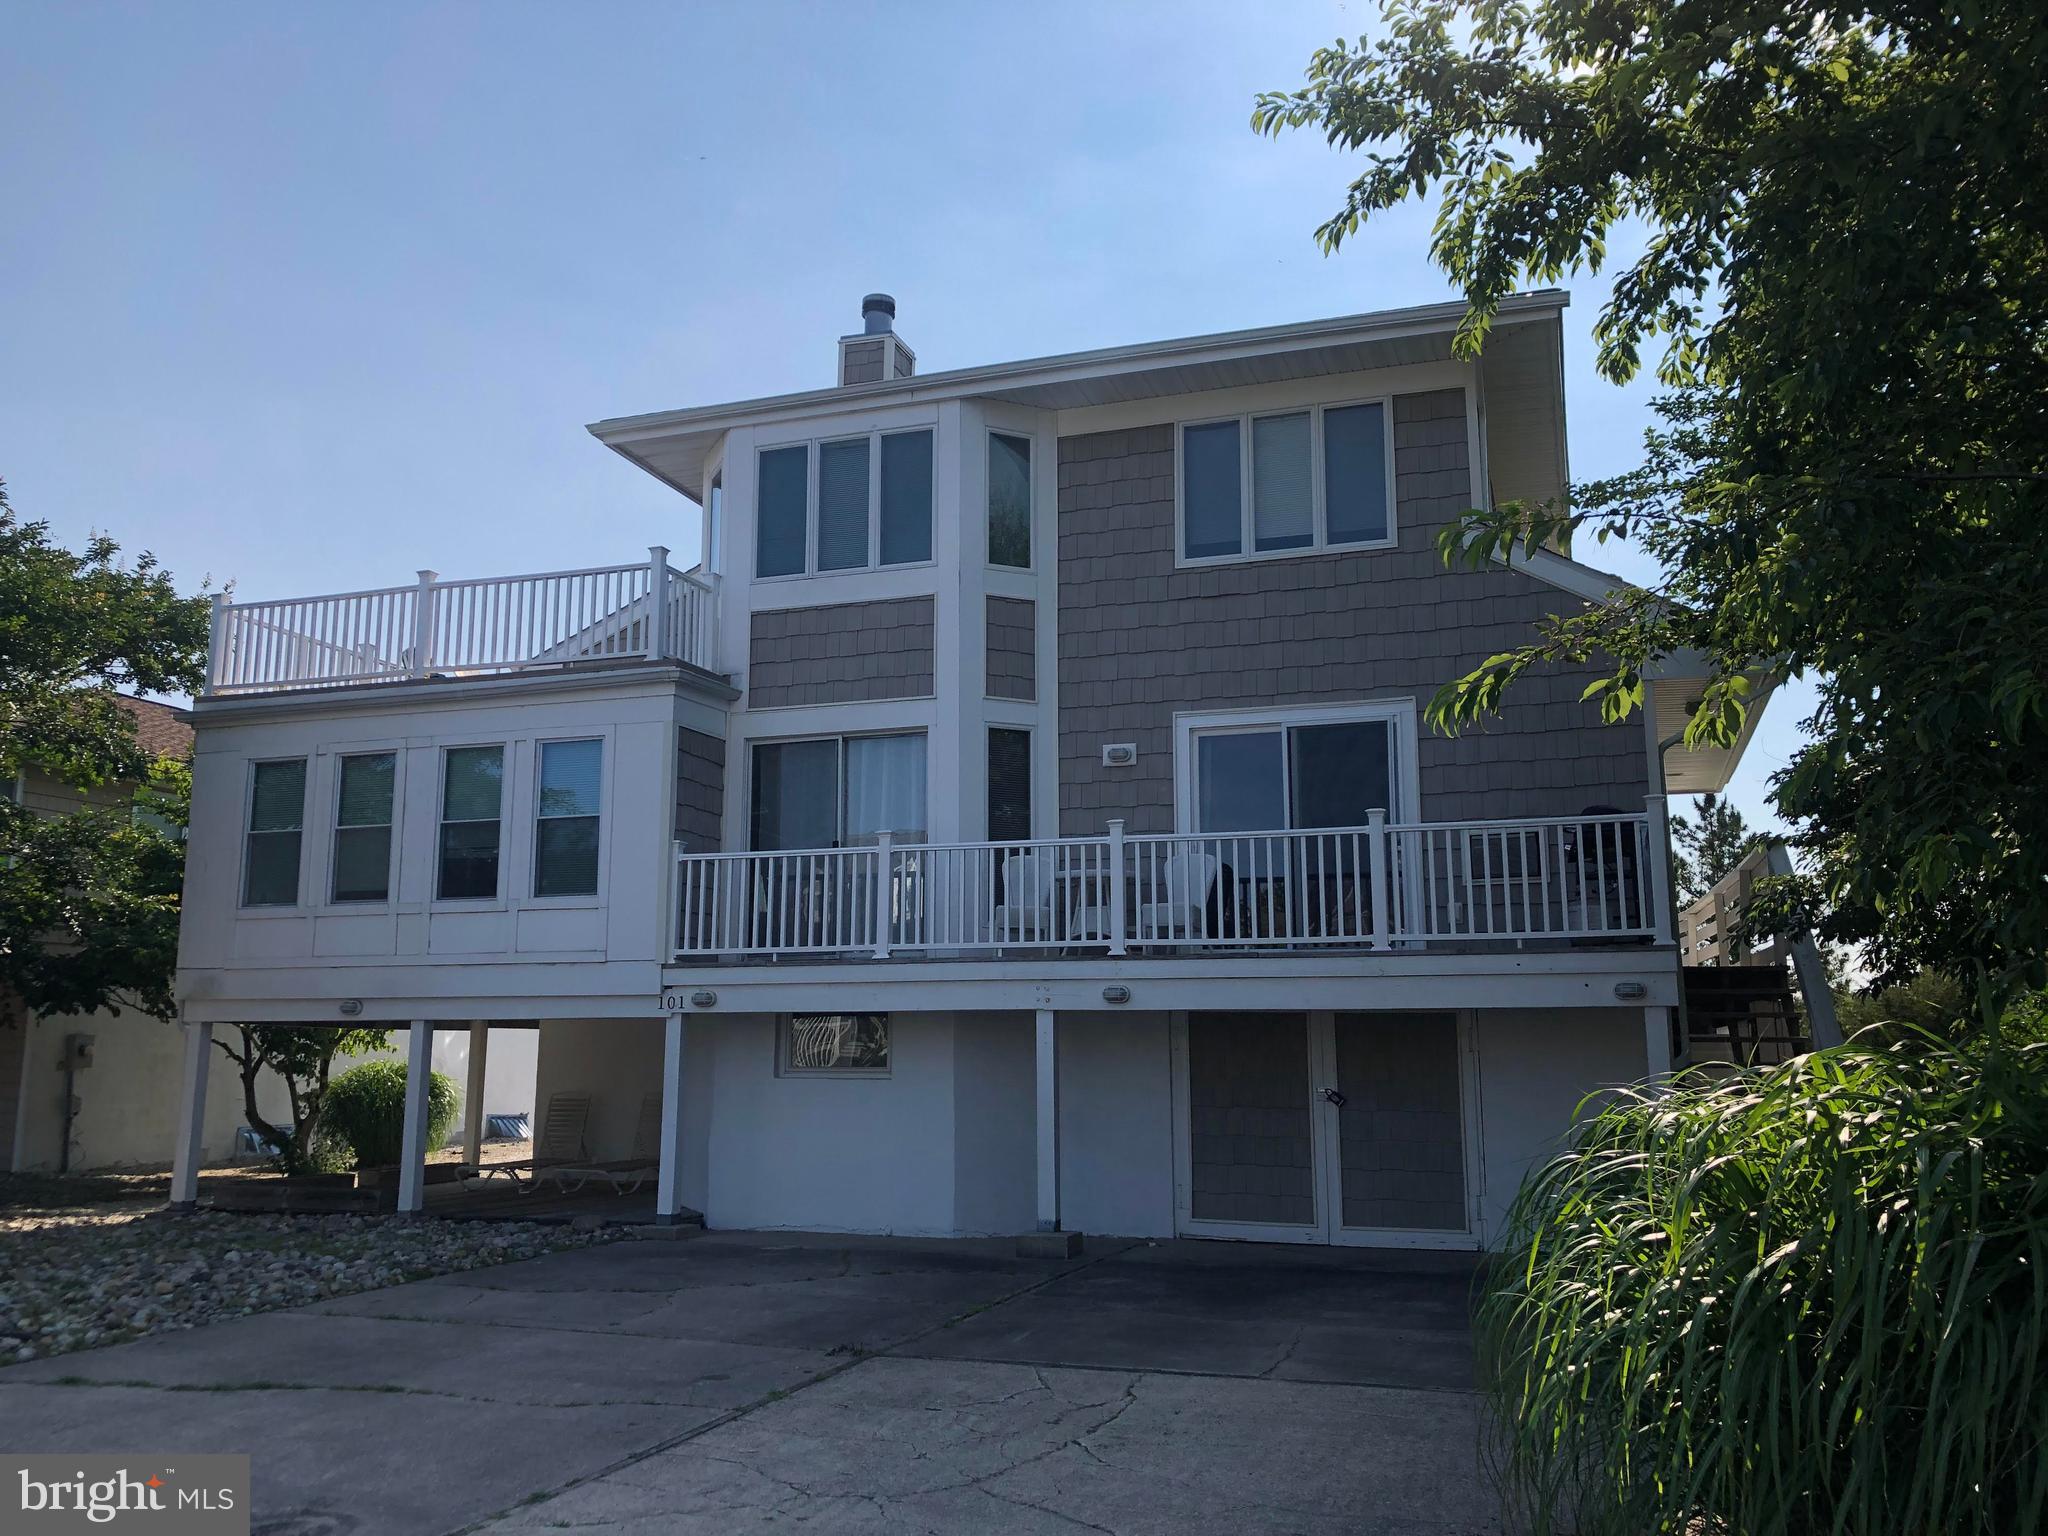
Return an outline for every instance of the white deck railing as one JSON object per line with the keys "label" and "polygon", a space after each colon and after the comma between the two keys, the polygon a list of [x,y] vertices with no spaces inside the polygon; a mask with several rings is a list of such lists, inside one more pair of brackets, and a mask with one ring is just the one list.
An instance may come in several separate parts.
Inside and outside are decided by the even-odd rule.
{"label": "white deck railing", "polygon": [[1364,949],[1530,941],[1671,940],[1669,881],[1661,797],[1651,797],[1646,812],[1509,820],[1387,825],[1376,811],[1366,826],[1264,833],[1125,835],[1118,821],[1102,836],[1004,843],[898,845],[885,833],[874,846],[745,854],[677,854],[674,897],[678,959],[824,956],[887,959],[907,952],[944,957],[1037,952]]}
{"label": "white deck railing", "polygon": [[710,579],[670,569],[667,550],[656,546],[642,563],[530,575],[444,581],[428,570],[411,586],[262,602],[215,601],[206,694],[230,695],[397,679],[506,673],[596,659],[640,657],[681,660],[713,671],[716,594]]}

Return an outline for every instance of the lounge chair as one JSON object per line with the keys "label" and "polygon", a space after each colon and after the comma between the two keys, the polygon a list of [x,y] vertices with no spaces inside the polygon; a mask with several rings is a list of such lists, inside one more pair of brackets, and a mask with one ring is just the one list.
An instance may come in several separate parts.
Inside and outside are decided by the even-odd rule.
{"label": "lounge chair", "polygon": [[463,1178],[502,1175],[519,1183],[523,1174],[529,1176],[528,1188],[533,1187],[531,1181],[548,1168],[589,1159],[585,1138],[591,1097],[584,1093],[558,1093],[550,1096],[539,1136],[535,1139],[533,1155],[526,1159],[494,1163],[481,1163],[479,1147],[471,1152],[472,1160],[464,1165]]}
{"label": "lounge chair", "polygon": [[662,1115],[659,1093],[647,1093],[642,1100],[631,1149],[632,1155],[622,1160],[568,1164],[551,1167],[537,1174],[535,1180],[544,1179],[562,1185],[567,1192],[574,1192],[593,1182],[607,1183],[617,1193],[634,1193],[643,1183],[659,1174],[657,1145]]}

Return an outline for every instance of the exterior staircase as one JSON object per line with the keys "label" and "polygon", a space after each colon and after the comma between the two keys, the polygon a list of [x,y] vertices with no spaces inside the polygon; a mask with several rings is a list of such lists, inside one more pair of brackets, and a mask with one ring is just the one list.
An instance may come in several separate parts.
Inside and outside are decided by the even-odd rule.
{"label": "exterior staircase", "polygon": [[1689,965],[1682,968],[1690,1059],[1693,1064],[1722,1063],[1739,1066],[1771,1066],[1812,1049],[1803,1017],[1794,1000],[1790,973],[1781,965]]}

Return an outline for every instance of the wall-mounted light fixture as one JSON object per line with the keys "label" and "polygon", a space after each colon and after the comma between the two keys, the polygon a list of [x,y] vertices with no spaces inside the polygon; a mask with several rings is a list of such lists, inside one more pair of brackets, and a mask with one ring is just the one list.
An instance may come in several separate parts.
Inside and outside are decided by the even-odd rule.
{"label": "wall-mounted light fixture", "polygon": [[695,1007],[708,1008],[716,1005],[718,997],[716,992],[708,989],[700,989],[691,994],[691,1002]]}
{"label": "wall-mounted light fixture", "polygon": [[363,1003],[357,999],[348,999],[339,1002],[339,1011],[342,1016],[352,1018],[360,1016],[363,1011]]}
{"label": "wall-mounted light fixture", "polygon": [[1614,996],[1621,1000],[1639,1000],[1647,996],[1647,988],[1644,983],[1637,981],[1622,981],[1615,984],[1613,990]]}
{"label": "wall-mounted light fixture", "polygon": [[1126,986],[1120,985],[1110,985],[1104,987],[1102,993],[1103,1000],[1107,1003],[1121,1005],[1129,1002],[1131,995],[1130,989]]}
{"label": "wall-mounted light fixture", "polygon": [[1137,746],[1133,743],[1104,744],[1101,754],[1103,767],[1122,768],[1135,766],[1137,759]]}

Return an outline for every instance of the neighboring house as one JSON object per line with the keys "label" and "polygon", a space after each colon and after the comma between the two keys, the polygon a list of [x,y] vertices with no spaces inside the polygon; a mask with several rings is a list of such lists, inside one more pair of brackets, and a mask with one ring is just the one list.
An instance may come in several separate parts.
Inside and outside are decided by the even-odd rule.
{"label": "neighboring house", "polygon": [[[31,1016],[18,1000],[0,997],[0,1171],[77,1171],[165,1160],[177,1127],[178,1097],[167,1089],[177,1078],[183,1049],[178,1027],[125,1008],[118,1014]],[[117,809],[132,804],[137,786],[122,782],[82,791],[32,767],[7,788],[10,796],[33,811],[58,817],[88,806]],[[189,757],[193,736],[186,711],[152,701],[123,697],[120,702],[133,718],[141,747],[154,756]],[[239,1083],[208,1105],[203,1144],[207,1158],[230,1157],[244,1116]]]}
{"label": "neighboring house", "polygon": [[594,436],[704,509],[691,555],[542,575],[420,580],[384,591],[221,605],[199,732],[180,992],[198,1056],[210,1027],[243,1018],[414,1021],[413,1055],[472,1019],[538,1029],[537,1100],[588,1092],[592,1157],[625,1156],[646,1094],[663,1099],[661,1217],[698,1208],[712,1225],[950,1234],[1065,1229],[1468,1248],[1493,1240],[1523,1169],[1553,1146],[1583,1094],[1670,1067],[1681,976],[1673,936],[1663,795],[1723,786],[1739,753],[1667,748],[1700,681],[1678,665],[1651,679],[1646,717],[1607,727],[1581,698],[1590,670],[1529,676],[1490,726],[1447,739],[1422,721],[1436,688],[1618,584],[1553,553],[1514,568],[1446,569],[1436,535],[1479,499],[1554,498],[1566,483],[1560,292],[1506,302],[1478,363],[1452,358],[1460,305],[1429,307],[920,375],[881,295],[839,347],[835,388],[598,423]]}

